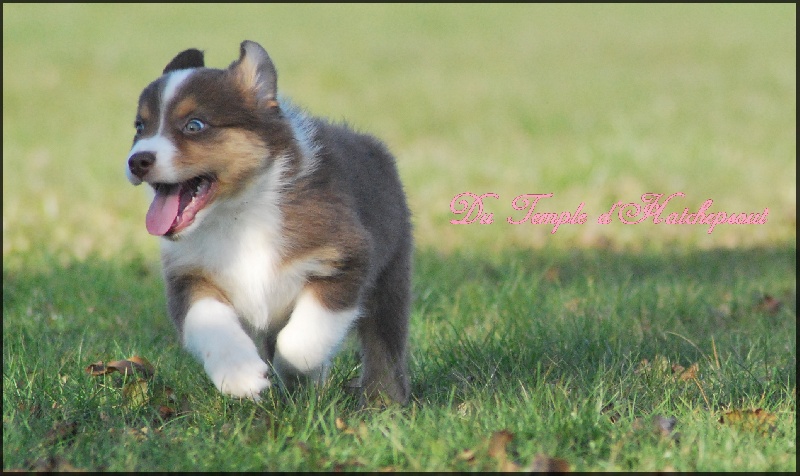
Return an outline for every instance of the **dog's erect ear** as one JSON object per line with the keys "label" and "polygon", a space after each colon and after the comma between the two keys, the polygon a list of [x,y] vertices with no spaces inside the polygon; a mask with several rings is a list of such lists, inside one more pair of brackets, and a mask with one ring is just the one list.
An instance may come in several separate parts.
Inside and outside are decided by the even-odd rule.
{"label": "dog's erect ear", "polygon": [[230,65],[229,70],[233,72],[237,80],[242,87],[244,91],[252,92],[260,105],[270,108],[278,106],[277,99],[277,72],[269,56],[262,46],[257,43],[245,40],[240,47],[240,57]]}
{"label": "dog's erect ear", "polygon": [[204,55],[202,51],[195,49],[188,49],[176,55],[163,70],[163,74],[166,74],[172,71],[184,69],[197,68],[204,67]]}

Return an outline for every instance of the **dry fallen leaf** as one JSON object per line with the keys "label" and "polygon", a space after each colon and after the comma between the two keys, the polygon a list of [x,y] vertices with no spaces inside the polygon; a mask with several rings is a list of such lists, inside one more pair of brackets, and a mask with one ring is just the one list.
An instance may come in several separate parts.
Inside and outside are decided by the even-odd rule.
{"label": "dry fallen leaf", "polygon": [[45,434],[43,444],[46,446],[50,446],[62,442],[69,441],[77,434],[78,428],[78,423],[73,421],[67,422],[62,421],[58,423],[50,430]]}
{"label": "dry fallen leaf", "polygon": [[452,464],[457,467],[462,467],[463,463],[467,463],[473,470],[484,471],[509,472],[532,471],[569,471],[569,465],[565,460],[550,458],[544,455],[538,455],[526,469],[519,464],[519,456],[511,445],[515,437],[513,433],[506,429],[493,432],[493,433],[476,447],[462,450],[456,454]]}
{"label": "dry fallen leaf", "polygon": [[91,364],[85,369],[87,373],[92,374],[90,375],[97,376],[102,375],[109,372],[106,369],[105,365],[102,361],[98,361],[98,362]]}
{"label": "dry fallen leaf", "polygon": [[567,461],[559,458],[554,458],[541,454],[537,454],[530,466],[526,467],[525,471],[530,473],[549,472],[570,472],[570,466]]}
{"label": "dry fallen leaf", "polygon": [[366,425],[364,422],[360,422],[358,428],[356,436],[361,440],[364,441],[367,439],[368,435],[368,430]]}
{"label": "dry fallen leaf", "polygon": [[646,372],[650,370],[650,364],[649,359],[646,358],[642,358],[634,370],[634,374],[638,374]]}
{"label": "dry fallen leaf", "polygon": [[514,435],[510,432],[506,430],[502,430],[500,431],[494,432],[489,442],[489,448],[488,453],[490,457],[497,459],[506,458],[506,447],[512,440]]}
{"label": "dry fallen leaf", "polygon": [[694,363],[687,369],[686,369],[678,364],[673,364],[672,369],[673,375],[677,376],[679,380],[683,381],[687,381],[692,380],[697,378],[697,374],[699,369],[699,363]]}
{"label": "dry fallen leaf", "polygon": [[773,315],[777,314],[781,308],[783,304],[781,301],[766,293],[755,306],[755,310],[758,312],[763,312],[768,314]]}
{"label": "dry fallen leaf", "polygon": [[167,401],[173,403],[177,402],[177,397],[174,391],[171,387],[166,386],[164,387],[163,388],[163,394]]}
{"label": "dry fallen leaf", "polygon": [[86,372],[96,376],[107,374],[117,371],[124,375],[136,373],[140,377],[148,378],[152,376],[155,370],[152,364],[144,357],[134,356],[127,359],[111,362],[107,365],[100,361],[90,365],[86,368]]}
{"label": "dry fallen leaf", "polygon": [[646,358],[642,359],[637,366],[634,372],[637,374],[644,373],[648,373],[652,372],[658,374],[664,373],[673,368],[666,357],[657,354],[651,361]]}
{"label": "dry fallen leaf", "polygon": [[135,370],[139,372],[143,372],[146,376],[150,376],[154,374],[155,370],[153,365],[146,359],[142,357],[138,356],[133,356],[128,359],[124,362],[128,362],[135,366]]}
{"label": "dry fallen leaf", "polygon": [[347,429],[347,425],[344,422],[342,418],[338,417],[337,417],[335,421],[335,425],[338,430],[343,431]]}
{"label": "dry fallen leaf", "polygon": [[465,461],[470,464],[474,463],[476,458],[475,451],[470,449],[464,449],[456,457],[458,460]]}
{"label": "dry fallen leaf", "polygon": [[753,431],[763,435],[769,435],[776,429],[777,417],[774,415],[759,408],[754,410],[732,410],[726,413],[719,419],[719,423],[743,430],[748,431]]}
{"label": "dry fallen leaf", "polygon": [[346,472],[348,467],[363,467],[367,465],[362,459],[358,458],[354,458],[343,462],[334,463],[333,472]]}
{"label": "dry fallen leaf", "polygon": [[345,434],[351,435],[360,440],[363,441],[367,438],[368,434],[368,430],[364,422],[359,422],[358,428],[354,428],[350,427],[344,422],[342,418],[337,417],[335,421],[335,425],[337,429]]}
{"label": "dry fallen leaf", "polygon": [[667,376],[671,375],[675,378],[682,381],[690,381],[697,380],[699,369],[699,363],[692,363],[688,369],[677,363],[671,363],[665,356],[656,355],[651,362],[646,357],[640,361],[634,370],[635,374],[650,373],[656,376],[662,375]]}
{"label": "dry fallen leaf", "polygon": [[154,367],[146,358],[139,356],[133,356],[129,358],[111,362],[107,364],[100,361],[90,365],[86,368],[86,372],[94,376],[107,375],[118,371],[129,378],[113,380],[115,386],[121,383],[122,407],[131,410],[148,406],[157,413],[152,422],[154,428],[160,427],[164,422],[173,418],[179,414],[189,412],[185,406],[182,412],[178,412],[178,399],[174,390],[170,387],[158,382]]}
{"label": "dry fallen leaf", "polygon": [[612,423],[616,423],[622,417],[618,412],[614,410],[614,403],[612,402],[603,407],[600,411],[601,414],[607,415]]}
{"label": "dry fallen leaf", "polygon": [[124,433],[132,437],[138,441],[145,441],[148,436],[149,430],[146,426],[141,428],[128,428]]}
{"label": "dry fallen leaf", "polygon": [[514,434],[506,430],[502,430],[493,433],[493,434],[489,441],[489,447],[488,452],[489,456],[497,461],[498,465],[498,470],[502,472],[514,472],[519,471],[520,467],[508,458],[507,449],[507,445],[513,440]]}
{"label": "dry fallen leaf", "polygon": [[158,411],[160,418],[165,421],[175,416],[176,412],[175,410],[165,405],[161,405],[160,407],[159,405]]}

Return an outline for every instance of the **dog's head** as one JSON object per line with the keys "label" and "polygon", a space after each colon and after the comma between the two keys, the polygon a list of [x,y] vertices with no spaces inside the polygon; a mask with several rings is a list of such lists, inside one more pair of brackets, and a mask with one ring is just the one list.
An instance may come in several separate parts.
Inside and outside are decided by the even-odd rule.
{"label": "dog's head", "polygon": [[277,72],[266,51],[257,43],[245,40],[241,45],[239,58],[226,69],[213,69],[204,67],[203,53],[196,49],[188,49],[178,54],[165,68],[162,76],[146,87],[139,98],[133,145],[126,161],[126,176],[135,186],[145,181],[153,187],[155,195],[146,217],[147,230],[152,234],[172,238],[191,228],[219,201],[239,194],[257,175],[294,146],[291,129],[284,117],[277,99]]}

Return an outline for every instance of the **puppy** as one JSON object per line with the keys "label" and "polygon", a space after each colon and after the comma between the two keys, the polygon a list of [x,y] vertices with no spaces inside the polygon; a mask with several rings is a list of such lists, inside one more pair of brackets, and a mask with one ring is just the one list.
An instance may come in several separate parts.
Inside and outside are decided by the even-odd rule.
{"label": "puppy", "polygon": [[407,356],[412,238],[409,213],[394,159],[383,144],[374,138],[309,115],[277,96],[277,72],[267,53],[257,42],[243,41],[238,59],[226,69],[205,68],[203,52],[192,48],[178,54],[163,70],[163,75],[147,86],[139,98],[133,145],[126,161],[126,175],[131,184],[149,183],[155,194],[145,218],[148,232],[159,237],[169,313],[187,350],[200,360],[213,383],[222,393],[258,400],[261,392],[271,386],[270,367],[285,386],[304,381],[321,382],[338,347],[353,328],[361,343],[362,369],[360,387],[365,398],[387,397],[404,404],[410,395]]}

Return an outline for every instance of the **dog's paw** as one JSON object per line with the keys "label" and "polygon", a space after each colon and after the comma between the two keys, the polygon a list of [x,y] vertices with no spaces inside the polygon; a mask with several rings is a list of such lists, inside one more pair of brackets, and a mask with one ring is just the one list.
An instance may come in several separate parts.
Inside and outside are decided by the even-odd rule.
{"label": "dog's paw", "polygon": [[225,358],[214,361],[207,360],[205,364],[206,370],[215,385],[222,393],[241,398],[249,398],[255,401],[260,401],[260,393],[270,387],[271,383],[267,375],[269,371],[269,366],[259,358],[248,357],[241,354],[237,356],[229,355]]}

